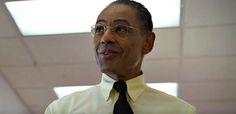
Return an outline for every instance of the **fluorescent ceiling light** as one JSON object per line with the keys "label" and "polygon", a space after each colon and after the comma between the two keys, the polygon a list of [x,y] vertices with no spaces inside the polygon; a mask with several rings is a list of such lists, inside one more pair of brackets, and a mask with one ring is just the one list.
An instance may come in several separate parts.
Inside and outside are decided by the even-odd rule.
{"label": "fluorescent ceiling light", "polygon": [[[23,35],[41,35],[58,34],[88,32],[90,31],[90,27],[95,24],[96,18],[100,11],[112,1],[110,0],[82,0],[84,1],[78,0],[29,0],[25,1],[10,1],[5,3],[8,9],[16,23],[18,27]],[[150,11],[153,17],[154,27],[168,27],[179,26],[180,16],[180,0],[137,0],[144,4]]]}
{"label": "fluorescent ceiling light", "polygon": [[[152,88],[159,90],[174,96],[178,96],[177,95],[178,84],[173,82],[169,82],[171,83],[148,83],[147,85]],[[62,97],[78,91],[81,91],[89,88],[93,86],[90,85],[86,85],[88,86],[74,86],[58,87],[54,87],[54,91],[58,97],[58,98],[62,98]]]}
{"label": "fluorescent ceiling light", "polygon": [[147,83],[148,86],[152,88],[156,89],[160,91],[162,91],[169,94],[174,96],[178,96],[178,84],[175,82],[170,82],[166,83]]}

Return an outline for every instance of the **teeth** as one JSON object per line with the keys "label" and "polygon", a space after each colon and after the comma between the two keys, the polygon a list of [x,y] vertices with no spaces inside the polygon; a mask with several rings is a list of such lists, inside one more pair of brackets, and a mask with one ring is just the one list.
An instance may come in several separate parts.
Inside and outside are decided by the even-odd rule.
{"label": "teeth", "polygon": [[104,55],[108,55],[110,53],[106,51],[105,50]]}

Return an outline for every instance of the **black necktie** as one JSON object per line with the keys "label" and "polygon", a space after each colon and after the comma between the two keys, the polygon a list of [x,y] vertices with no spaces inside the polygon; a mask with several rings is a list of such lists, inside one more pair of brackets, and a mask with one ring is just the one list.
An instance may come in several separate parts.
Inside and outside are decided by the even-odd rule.
{"label": "black necktie", "polygon": [[113,114],[133,114],[133,112],[128,102],[127,101],[126,96],[127,86],[125,82],[123,81],[117,81],[119,82],[115,82],[113,87],[115,87],[113,88],[119,92],[119,97],[115,104],[114,109],[114,110]]}

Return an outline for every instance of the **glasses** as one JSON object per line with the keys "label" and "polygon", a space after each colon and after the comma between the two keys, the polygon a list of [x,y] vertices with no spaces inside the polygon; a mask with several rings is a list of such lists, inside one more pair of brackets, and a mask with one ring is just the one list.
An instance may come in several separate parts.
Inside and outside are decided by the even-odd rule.
{"label": "glasses", "polygon": [[109,27],[111,31],[112,32],[121,37],[124,37],[128,35],[128,34],[131,30],[132,29],[137,29],[131,26],[123,25],[117,25],[113,27],[109,26],[106,26],[101,24],[97,24],[91,27],[91,32],[93,36],[94,37],[98,37],[104,35],[104,34],[108,29]]}

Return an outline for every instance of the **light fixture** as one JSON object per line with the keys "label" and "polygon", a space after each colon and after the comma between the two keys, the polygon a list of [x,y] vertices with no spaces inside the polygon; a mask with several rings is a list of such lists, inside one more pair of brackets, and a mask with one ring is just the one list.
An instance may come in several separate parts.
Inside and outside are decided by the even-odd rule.
{"label": "light fixture", "polygon": [[[89,32],[91,26],[95,24],[96,18],[100,11],[109,4],[112,0],[82,0],[84,1],[76,0],[25,0],[21,1],[8,1],[5,3],[9,11],[22,34],[26,36],[33,35],[40,35],[61,34],[78,33],[85,32]],[[153,17],[154,27],[172,27],[179,26],[180,16],[180,0],[137,0],[145,5],[150,11]]]}

